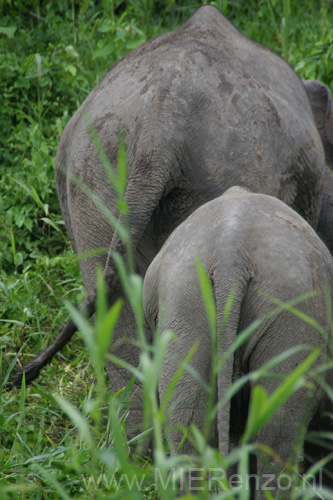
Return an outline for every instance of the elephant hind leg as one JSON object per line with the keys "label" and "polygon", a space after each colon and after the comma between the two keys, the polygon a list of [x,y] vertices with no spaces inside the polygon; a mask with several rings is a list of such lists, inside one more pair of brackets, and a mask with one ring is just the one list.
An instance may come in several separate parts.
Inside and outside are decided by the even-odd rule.
{"label": "elephant hind leg", "polygon": [[332,438],[328,438],[329,434],[333,435],[333,402],[327,399],[322,402],[314,416],[308,428],[308,434],[305,438],[304,449],[304,464],[305,476],[307,470],[313,465],[324,459],[325,463],[319,470],[316,475],[307,478],[311,485],[321,488],[323,486],[333,489],[333,451]]}
{"label": "elephant hind leg", "polygon": [[[175,336],[168,344],[166,354],[161,367],[159,381],[159,395],[161,407],[165,407],[166,422],[165,433],[171,448],[174,452],[178,451],[182,454],[195,454],[195,447],[189,431],[192,425],[196,426],[210,441],[217,437],[216,430],[211,426],[205,426],[209,388],[211,387],[212,365],[212,346],[210,328],[203,301],[201,297],[195,264],[191,262],[188,269],[185,264],[181,270],[178,266],[171,267],[168,271],[168,276],[160,290],[159,302],[160,304],[161,332],[170,331],[174,332]],[[175,376],[180,374],[179,369],[183,370],[179,379],[175,380]],[[188,278],[178,279],[181,273]],[[172,287],[164,284],[172,282]],[[185,433],[189,438],[184,438]]]}
{"label": "elephant hind leg", "polygon": [[[173,391],[171,398],[166,407],[165,414],[166,421],[165,430],[165,437],[173,453],[179,453],[184,456],[190,456],[186,470],[179,478],[177,486],[181,495],[186,492],[198,490],[201,484],[201,469],[200,458],[197,453],[192,427],[195,426],[203,435],[205,431],[205,423],[207,416],[207,402],[208,398],[207,389],[201,384],[200,380],[207,386],[210,376],[210,365],[208,356],[202,358],[201,367],[198,363],[198,356],[194,355],[191,361],[191,368],[198,372],[195,378],[192,373],[184,372]],[[167,355],[160,373],[159,394],[162,407],[166,403],[165,399],[168,394],[168,390],[180,365],[182,354],[187,354],[188,350],[183,351],[184,345],[180,339],[170,343]],[[217,446],[217,433],[216,424],[209,428],[210,436],[207,436],[212,446]]]}
{"label": "elephant hind leg", "polygon": [[[308,393],[303,387],[297,391],[289,398],[287,402],[278,409],[268,424],[263,427],[257,434],[255,438],[259,448],[263,445],[269,451],[262,454],[258,452],[257,459],[257,470],[256,493],[256,497],[264,499],[265,495],[264,490],[268,488],[273,495],[279,498],[290,498],[292,489],[294,485],[295,474],[294,473],[298,457],[302,450],[304,443],[304,436],[312,415],[318,403],[318,398]],[[262,385],[270,385],[266,383]]]}

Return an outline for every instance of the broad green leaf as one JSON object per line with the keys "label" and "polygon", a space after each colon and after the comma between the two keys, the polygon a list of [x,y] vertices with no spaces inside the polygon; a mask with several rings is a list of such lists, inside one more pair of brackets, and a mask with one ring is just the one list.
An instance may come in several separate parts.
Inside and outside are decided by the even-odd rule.
{"label": "broad green leaf", "polygon": [[114,52],[114,44],[115,43],[111,42],[100,48],[94,51],[93,54],[92,59],[104,58],[108,56]]}
{"label": "broad green leaf", "polygon": [[75,77],[77,73],[77,69],[74,65],[70,64],[65,67],[66,71],[70,73],[73,77]]}
{"label": "broad green leaf", "polygon": [[17,27],[15,26],[11,26],[3,27],[5,26],[0,26],[0,35],[5,35],[9,38],[13,38],[15,33],[17,29]]}
{"label": "broad green leaf", "polygon": [[0,289],[1,287],[7,297],[9,297],[9,291],[6,286],[4,282],[1,279],[0,282]]}
{"label": "broad green leaf", "polygon": [[69,45],[65,47],[65,52],[71,57],[77,59],[75,58],[79,58],[79,55],[73,46],[74,45]]}

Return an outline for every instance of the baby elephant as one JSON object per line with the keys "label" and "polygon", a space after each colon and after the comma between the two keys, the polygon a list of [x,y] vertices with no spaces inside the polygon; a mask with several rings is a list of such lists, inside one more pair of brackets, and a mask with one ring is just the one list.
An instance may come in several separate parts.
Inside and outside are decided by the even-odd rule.
{"label": "baby elephant", "polygon": [[[162,403],[169,384],[184,358],[196,341],[199,345],[189,363],[207,385],[211,380],[212,351],[217,353],[219,360],[235,341],[237,335],[255,320],[267,316],[246,341],[224,364],[217,377],[216,399],[221,401],[234,380],[241,375],[258,369],[272,358],[295,346],[305,346],[273,368],[274,377],[260,379],[259,383],[270,395],[292,371],[308,356],[315,345],[322,349],[313,367],[318,366],[329,356],[328,336],[330,326],[328,304],[333,294],[333,260],[327,249],[310,226],[300,216],[278,199],[262,194],[255,194],[239,187],[233,187],[220,197],[200,207],[172,233],[148,269],[144,283],[144,307],[148,324],[154,329],[158,323],[162,331],[171,330],[177,334],[177,339],[169,344],[167,355],[160,374],[159,396]],[[304,441],[305,430],[314,425],[320,428],[319,403],[330,405],[313,381],[312,385],[298,389],[274,415],[270,422],[257,433],[254,439],[272,449],[277,460],[266,456],[264,461],[257,460],[256,472],[260,490],[267,474],[274,472],[275,488],[279,486],[278,475],[287,463],[295,464],[295,444]],[[194,424],[203,431],[208,392],[193,372],[184,371],[168,405],[168,427],[173,447],[177,450],[185,433],[179,427]],[[212,345],[210,329],[201,293],[196,262],[199,258],[212,284],[217,313],[217,326],[216,345]],[[230,419],[230,412],[234,407],[234,402],[226,404],[219,410],[211,438],[213,444],[217,444],[221,453],[228,453],[231,439],[237,431],[233,430],[234,417]],[[278,307],[274,298],[285,303],[297,298],[303,294],[309,295],[294,307],[316,321],[321,328],[316,328],[289,310],[281,310],[274,314],[268,314]],[[226,303],[233,289],[234,296],[227,323],[222,329],[221,324]],[[237,397],[238,412],[246,415],[248,400],[244,395]],[[194,450],[186,439],[181,448],[182,453],[189,453]],[[266,498],[261,490],[260,498]]]}

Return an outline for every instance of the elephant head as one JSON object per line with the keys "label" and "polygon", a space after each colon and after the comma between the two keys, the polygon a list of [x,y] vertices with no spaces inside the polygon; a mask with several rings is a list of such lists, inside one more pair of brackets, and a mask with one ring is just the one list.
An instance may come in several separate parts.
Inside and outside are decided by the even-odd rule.
{"label": "elephant head", "polygon": [[333,254],[333,176],[331,171],[333,168],[333,104],[331,93],[327,86],[320,82],[315,80],[308,80],[303,82],[312,110],[314,119],[323,145],[327,167],[325,174],[321,211],[317,228],[317,232],[321,238],[326,244]]}
{"label": "elephant head", "polygon": [[333,167],[333,104],[331,93],[328,87],[322,83],[316,80],[307,80],[303,82],[312,110],[315,122],[323,144],[327,164],[331,170]]}

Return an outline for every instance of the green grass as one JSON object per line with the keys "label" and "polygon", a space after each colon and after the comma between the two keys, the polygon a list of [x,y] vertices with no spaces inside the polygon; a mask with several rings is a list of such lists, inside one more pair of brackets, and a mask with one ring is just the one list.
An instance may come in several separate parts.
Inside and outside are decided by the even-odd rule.
{"label": "green grass", "polygon": [[[96,332],[89,323],[83,323],[79,334],[54,360],[34,385],[20,391],[7,389],[6,382],[17,362],[25,363],[56,336],[70,315],[63,300],[75,305],[82,301],[84,293],[77,257],[73,253],[63,225],[55,189],[53,163],[61,133],[69,118],[111,65],[127,52],[151,37],[179,26],[200,4],[188,1],[161,0],[123,1],[17,1],[3,0],[0,4],[0,104],[1,108],[0,161],[0,334],[1,370],[0,403],[0,498],[20,499],[115,498],[155,498],[158,489],[161,498],[170,499],[175,496],[169,471],[174,467],[178,471],[189,466],[184,457],[169,455],[163,445],[164,412],[158,406],[156,398],[157,377],[170,336],[157,336],[153,347],[143,344],[140,377],[145,388],[147,428],[153,428],[155,440],[154,461],[128,455],[125,441],[118,429],[126,430],[126,392],[114,395],[109,392],[104,367],[104,352],[120,305],[107,312],[101,283],[98,305]],[[270,0],[260,1],[222,0],[215,3],[240,31],[284,57],[296,70],[301,78],[317,78],[333,89],[333,12],[329,1],[299,2]],[[209,447],[204,435],[193,428],[193,439],[200,453],[200,461],[197,465],[205,470],[224,470],[233,462],[238,463],[239,476],[246,477],[248,456],[253,446],[246,443],[225,459]],[[275,400],[258,393],[253,398],[254,408],[258,401],[273,409],[283,395],[277,395]],[[214,320],[207,286],[203,285],[212,324]],[[140,279],[134,278],[135,302],[140,293]],[[140,490],[129,487],[126,481],[142,483]],[[229,492],[223,492],[215,498],[228,498]],[[231,396],[244,381],[240,381],[230,392]],[[249,433],[257,421],[250,420]],[[245,490],[240,493],[240,498],[248,498]],[[214,484],[206,480],[205,489]],[[164,492],[163,483],[169,486]]]}

